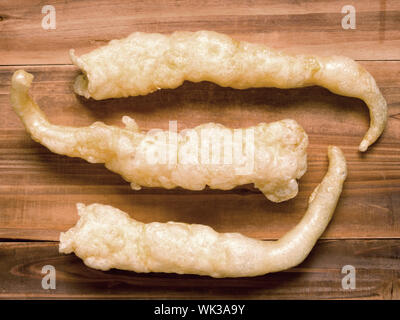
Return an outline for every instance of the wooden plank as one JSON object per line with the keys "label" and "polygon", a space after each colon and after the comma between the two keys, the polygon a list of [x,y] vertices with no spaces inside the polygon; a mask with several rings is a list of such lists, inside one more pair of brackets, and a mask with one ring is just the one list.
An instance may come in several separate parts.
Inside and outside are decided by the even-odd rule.
{"label": "wooden plank", "polygon": [[[252,278],[235,279],[231,278],[221,279],[188,275],[163,274],[159,273],[143,274],[118,270],[104,272],[88,268],[74,255],[59,255],[58,244],[49,242],[28,242],[0,243],[0,298],[113,298],[177,298],[187,299],[191,298],[236,299],[296,299],[300,297],[307,299],[384,299],[399,298],[400,294],[400,239],[395,240],[331,240],[319,241],[307,259],[297,267],[283,272]],[[43,276],[41,272],[43,265],[53,265],[56,270],[56,290],[45,290],[40,286]],[[341,272],[344,265],[353,265],[356,271],[356,289],[344,290],[341,283],[344,276]]]}
{"label": "wooden plank", "polygon": [[[294,2],[290,0],[278,1],[257,0],[249,2],[245,0],[230,2],[212,0],[200,1],[196,0],[178,1],[142,1],[120,0],[110,2],[106,0],[89,0],[73,1],[51,0],[46,2],[26,0],[16,2],[12,0],[3,0],[0,5],[0,65],[21,64],[69,64],[68,50],[75,47],[79,53],[86,52],[113,39],[123,37],[135,31],[170,33],[176,30],[195,30],[209,29],[228,34],[242,40],[264,43],[272,47],[285,49],[290,52],[300,52],[327,55],[345,55],[354,59],[373,60],[389,60],[400,59],[400,23],[400,2],[395,0],[365,0],[351,3],[345,0],[326,1],[322,0],[311,1],[303,0]],[[342,30],[341,21],[344,16],[341,12],[342,6],[353,4],[356,9],[356,30]],[[45,4],[52,4],[56,9],[56,30],[45,30],[40,26],[44,14],[40,13]]]}
{"label": "wooden plank", "polygon": [[[228,3],[220,0],[152,1],[107,0],[52,1],[2,0],[0,7],[0,298],[155,298],[318,299],[400,299],[400,60],[400,2],[395,0],[364,0],[351,3],[345,0],[253,1],[240,0]],[[30,138],[9,105],[10,76],[20,67],[35,74],[32,93],[50,119],[57,124],[84,126],[98,120],[121,126],[121,116],[130,115],[144,129],[158,128],[167,129],[169,120],[177,120],[179,130],[207,122],[219,122],[232,127],[241,127],[288,118],[296,119],[306,130],[310,139],[308,171],[300,181],[300,193],[295,199],[279,204],[272,203],[251,186],[242,186],[230,191],[208,190],[198,192],[146,188],[138,192],[132,191],[124,180],[101,166],[53,154]],[[147,96],[103,101],[88,101],[72,94],[72,84],[78,70],[69,64],[68,49],[75,48],[80,54],[136,31],[169,33],[178,30],[196,30],[209,29],[228,34],[238,39],[261,43],[287,51],[325,55],[340,54],[359,60],[373,74],[389,105],[389,121],[382,138],[365,154],[359,154],[357,147],[368,126],[368,113],[364,103],[359,100],[337,96],[317,87],[291,90],[265,89],[234,90],[207,83],[187,83],[175,90],[163,90]],[[142,274],[115,270],[103,272],[87,268],[75,255],[59,255],[57,241],[60,233],[77,222],[75,202],[110,204],[145,222],[170,220],[210,225],[220,232],[238,232],[260,239],[276,239],[297,223],[306,209],[308,197],[327,169],[326,149],[329,144],[339,145],[345,152],[349,167],[349,176],[332,222],[305,262],[289,271],[254,278],[234,279],[215,279],[188,275]],[[41,289],[41,268],[47,264],[55,266],[57,273],[57,290]],[[57,12],[57,30],[41,29],[42,8],[46,4],[54,5]],[[343,30],[341,8],[349,3],[356,7],[357,30]],[[341,267],[352,264],[357,271],[356,290],[343,290]],[[14,242],[9,239],[27,239],[35,242]]]}
{"label": "wooden plank", "polygon": [[243,186],[230,191],[207,190],[196,192],[178,189],[170,190],[146,188],[140,191],[132,191],[123,179],[107,170],[101,165],[89,164],[82,160],[55,155],[29,137],[9,104],[9,86],[12,73],[17,67],[0,67],[0,209],[0,238],[19,239],[58,240],[59,232],[67,229],[77,222],[75,202],[110,204],[128,212],[137,219],[145,222],[156,221],[177,221],[207,224],[222,232],[236,231],[259,239],[276,239],[297,223],[306,210],[308,196],[322,178],[327,168],[326,150],[329,143],[343,147],[348,162],[349,176],[333,220],[323,238],[400,238],[400,91],[399,62],[362,62],[375,77],[389,105],[389,122],[382,138],[365,155],[357,152],[358,144],[368,125],[368,112],[363,102],[335,95],[317,87],[292,90],[264,89],[234,90],[207,83],[187,83],[175,90],[162,90],[148,96],[100,101],[89,101],[75,96],[70,88],[77,70],[72,66],[31,66],[25,68],[36,76],[31,92],[52,122],[60,124],[82,126],[100,120],[110,124],[121,125],[121,116],[126,114],[137,120],[143,129],[168,128],[168,120],[178,120],[178,130],[212,121],[235,127],[253,125],[261,121],[269,122],[285,118],[294,118],[304,127],[310,138],[308,171],[300,181],[300,193],[295,199],[276,205],[265,199],[261,193],[250,186]]}

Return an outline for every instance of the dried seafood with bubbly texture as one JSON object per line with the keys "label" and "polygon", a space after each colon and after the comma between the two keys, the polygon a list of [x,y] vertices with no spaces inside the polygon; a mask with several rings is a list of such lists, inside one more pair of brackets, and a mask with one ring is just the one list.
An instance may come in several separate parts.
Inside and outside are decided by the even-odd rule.
{"label": "dried seafood with bubbly texture", "polygon": [[170,188],[179,187],[192,190],[201,190],[208,186],[213,189],[229,190],[239,185],[252,183],[272,201],[279,202],[295,197],[298,191],[297,180],[305,173],[307,165],[306,149],[308,144],[308,137],[299,124],[293,120],[284,120],[268,124],[262,123],[244,130],[227,128],[219,124],[211,123],[201,125],[195,128],[178,133],[173,131],[152,130],[146,133],[139,130],[134,120],[128,117],[123,117],[126,128],[110,126],[97,122],[87,127],[80,128],[54,125],[49,122],[39,107],[30,96],[28,91],[34,76],[30,74],[20,70],[13,75],[11,97],[13,107],[34,140],[42,144],[55,153],[84,159],[92,163],[104,163],[107,168],[121,175],[126,181],[131,182],[132,189],[140,189],[141,186]]}
{"label": "dried seafood with bubbly texture", "polygon": [[202,225],[171,222],[165,223],[142,223],[131,218],[125,213],[111,206],[96,204],[86,206],[82,204],[77,205],[80,218],[76,225],[60,236],[59,252],[64,253],[75,253],[89,267],[102,270],[108,270],[112,268],[143,272],[159,272],[206,275],[219,278],[224,277],[240,277],[255,276],[287,269],[300,264],[307,256],[329,223],[336,207],[346,175],[346,161],[340,149],[336,147],[329,147],[328,154],[330,163],[328,171],[322,181],[311,195],[308,209],[301,221],[296,226],[277,241],[262,241],[246,237],[238,233],[218,233],[208,226]]}
{"label": "dried seafood with bubbly texture", "polygon": [[297,88],[316,85],[324,87],[336,94],[362,99],[368,106],[370,113],[370,126],[359,147],[359,151],[366,151],[369,146],[376,141],[383,131],[387,120],[387,105],[373,77],[360,65],[350,58],[339,56],[322,57],[311,55],[290,55],[267,47],[261,44],[255,44],[233,40],[229,36],[209,31],[200,31],[196,32],[176,32],[170,35],[152,34],[136,32],[124,39],[112,41],[108,44],[78,58],[71,49],[70,54],[73,63],[81,69],[84,74],[77,77],[74,87],[75,92],[88,98],[101,99],[143,95],[162,88],[176,88],[186,80],[194,82],[207,81],[213,82],[221,86],[242,89],[253,87]]}

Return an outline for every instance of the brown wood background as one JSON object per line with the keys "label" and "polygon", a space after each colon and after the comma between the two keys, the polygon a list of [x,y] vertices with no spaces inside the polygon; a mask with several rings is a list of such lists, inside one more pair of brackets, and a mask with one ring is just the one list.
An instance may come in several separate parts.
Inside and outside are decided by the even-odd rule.
{"label": "brown wood background", "polygon": [[[323,1],[224,1],[220,0],[156,1],[26,1],[2,0],[0,7],[0,298],[232,298],[255,299],[280,298],[400,298],[400,1]],[[57,155],[31,140],[9,104],[10,79],[13,72],[21,68],[34,73],[35,79],[31,92],[53,123],[80,126],[99,120],[121,126],[121,116],[130,115],[143,129],[168,128],[168,120],[178,120],[178,130],[212,121],[233,127],[241,127],[288,118],[296,119],[306,130],[310,138],[308,171],[300,181],[300,192],[295,199],[279,204],[272,203],[251,186],[243,186],[230,191],[207,190],[200,192],[181,190],[145,189],[135,192],[118,176],[106,170],[103,166]],[[238,39],[262,43],[291,52],[346,55],[359,61],[375,78],[389,105],[389,121],[383,136],[366,154],[356,151],[369,122],[367,108],[362,101],[335,95],[319,87],[289,90],[266,89],[235,90],[206,83],[187,83],[175,90],[163,90],[147,96],[103,101],[89,101],[76,96],[71,88],[78,70],[69,62],[68,49],[75,48],[80,55],[114,38],[121,38],[134,31],[163,32],[209,29],[229,34]],[[76,223],[75,202],[110,204],[128,212],[143,222],[170,220],[210,225],[220,232],[236,231],[260,239],[276,239],[297,223],[305,211],[308,197],[327,169],[326,149],[329,144],[339,145],[347,156],[349,174],[341,199],[330,226],[304,263],[288,271],[254,278],[218,280],[206,277],[157,274],[140,274],[115,270],[106,272],[88,269],[75,255],[58,255],[58,235]],[[57,272],[57,290],[44,290],[41,286],[41,267],[47,264],[55,265]],[[343,30],[341,26],[341,7],[353,4],[357,11],[357,30]],[[43,30],[41,7],[47,4],[56,6],[57,30]],[[341,268],[349,263],[357,270],[356,290],[343,290]]]}

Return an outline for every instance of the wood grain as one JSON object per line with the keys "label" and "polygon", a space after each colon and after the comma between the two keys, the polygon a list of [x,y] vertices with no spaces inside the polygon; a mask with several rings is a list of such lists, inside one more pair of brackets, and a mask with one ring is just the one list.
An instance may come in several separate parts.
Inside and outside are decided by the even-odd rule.
{"label": "wood grain", "polygon": [[[236,299],[296,299],[300,297],[304,299],[385,299],[398,298],[400,294],[400,260],[392,258],[400,255],[400,240],[325,240],[318,243],[309,256],[300,266],[287,271],[258,277],[236,279],[232,278],[218,279],[203,276],[181,275],[155,273],[145,274],[116,270],[104,272],[88,268],[75,255],[59,255],[57,244],[48,242],[38,243],[32,242],[0,243],[0,298],[111,298],[115,299],[128,298],[166,298],[185,299],[189,298]],[[53,265],[56,270],[56,290],[44,290],[40,284],[44,275],[40,272],[45,265]],[[341,272],[344,265],[353,265],[356,271],[356,289],[343,290],[341,282],[344,276]]]}
{"label": "wood grain", "polygon": [[[12,0],[3,0],[0,5],[0,30],[1,34],[0,57],[0,65],[19,64],[41,64],[70,63],[67,50],[74,48],[83,53],[112,39],[124,37],[135,31],[170,33],[176,30],[187,30],[192,31],[209,29],[228,34],[242,40],[264,43],[272,47],[284,49],[290,52],[298,52],[329,55],[333,53],[348,56],[354,59],[373,60],[389,60],[400,59],[400,2],[396,0],[369,0],[350,2],[346,0],[283,1],[245,0],[237,1],[205,0],[169,1],[92,0],[76,1],[50,0],[46,2],[26,0],[16,2]],[[52,4],[56,9],[57,24],[55,30],[43,30],[41,26],[43,15],[40,10],[46,4]],[[353,3],[356,9],[356,30],[342,30],[341,22],[344,15],[341,11],[342,7]]]}
{"label": "wood grain", "polygon": [[[364,0],[353,3],[343,0],[224,1],[220,0],[154,1],[93,0],[71,1],[0,1],[0,298],[175,298],[308,299],[331,298],[400,299],[400,23],[400,2],[395,0]],[[308,171],[300,181],[300,192],[296,198],[280,204],[272,203],[250,185],[242,186],[230,191],[206,190],[198,192],[179,189],[169,190],[147,188],[133,192],[125,181],[102,166],[54,154],[30,139],[9,103],[10,80],[13,72],[20,68],[33,73],[35,77],[31,92],[53,123],[83,127],[97,120],[120,126],[123,114],[135,118],[142,129],[168,128],[168,120],[177,120],[179,130],[210,122],[218,122],[231,127],[242,127],[289,118],[297,120],[309,134]],[[210,83],[187,83],[174,90],[164,90],[142,97],[96,101],[79,98],[72,92],[72,83],[79,70],[71,65],[67,53],[69,48],[76,48],[79,54],[136,31],[169,33],[178,30],[210,29],[228,34],[238,39],[261,43],[288,51],[326,55],[341,54],[358,60],[375,78],[389,106],[389,121],[382,137],[364,155],[356,151],[369,121],[366,105],[360,100],[338,96],[318,87],[288,90],[269,88],[242,90],[222,88]],[[77,222],[75,202],[110,204],[128,212],[136,219],[144,221],[177,221],[206,224],[221,232],[235,231],[260,239],[276,239],[296,224],[305,212],[309,195],[322,178],[327,168],[326,150],[329,144],[339,145],[345,153],[349,169],[349,176],[333,219],[320,241],[303,264],[285,272],[254,278],[218,280],[204,277],[155,274],[139,274],[121,271],[101,272],[87,268],[75,255],[59,255],[57,249],[59,235]],[[41,267],[46,264],[55,265],[57,272],[57,288],[54,292],[41,289]],[[355,265],[357,272],[357,290],[346,291],[341,288],[341,268],[347,264]],[[41,29],[41,7],[46,4],[53,4],[57,11],[57,30]],[[352,3],[356,7],[357,30],[341,29],[341,7]]]}

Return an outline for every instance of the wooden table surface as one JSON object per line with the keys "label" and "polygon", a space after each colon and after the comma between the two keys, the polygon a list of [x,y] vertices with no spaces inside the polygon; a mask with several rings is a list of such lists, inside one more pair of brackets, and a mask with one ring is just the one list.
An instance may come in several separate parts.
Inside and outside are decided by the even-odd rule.
{"label": "wooden table surface", "polygon": [[[345,298],[400,299],[400,2],[395,0],[331,1],[318,0],[250,1],[197,0],[179,1],[30,1],[1,0],[0,8],[0,298],[229,298],[258,299],[281,298]],[[168,128],[168,120],[178,120],[178,130],[209,122],[218,122],[231,127],[241,127],[288,118],[297,120],[309,135],[308,170],[300,181],[300,191],[296,198],[280,204],[271,203],[257,190],[250,186],[242,186],[230,191],[205,190],[201,192],[144,188],[134,192],[123,179],[99,165],[54,154],[30,138],[10,106],[9,97],[11,74],[18,69],[24,69],[36,75],[31,92],[50,119],[57,124],[83,126],[98,120],[121,126],[121,116],[130,115],[143,129]],[[361,100],[335,95],[320,87],[286,90],[270,88],[235,90],[205,82],[197,84],[187,82],[176,90],[162,90],[147,96],[101,101],[86,100],[73,94],[72,83],[78,71],[68,59],[68,49],[75,48],[79,54],[136,31],[168,33],[177,30],[197,30],[208,29],[228,34],[238,39],[261,43],[290,52],[348,56],[358,61],[374,76],[388,103],[389,119],[384,135],[364,155],[356,151],[369,122],[367,107]],[[128,212],[137,219],[144,221],[175,221],[206,224],[221,232],[238,232],[260,239],[277,239],[296,224],[305,212],[308,196],[324,175],[327,167],[326,151],[329,144],[339,145],[347,157],[349,174],[333,220],[307,259],[299,266],[287,271],[255,278],[221,279],[188,275],[144,274],[114,270],[105,272],[89,269],[76,256],[58,254],[58,235],[77,222],[76,202],[109,204]],[[42,8],[47,3],[56,8],[56,30],[45,30],[41,28]],[[342,30],[342,7],[352,3],[356,9],[356,30]],[[46,290],[41,287],[43,265],[53,265],[56,269],[56,290]],[[342,268],[347,264],[356,268],[356,289],[342,289]]]}

